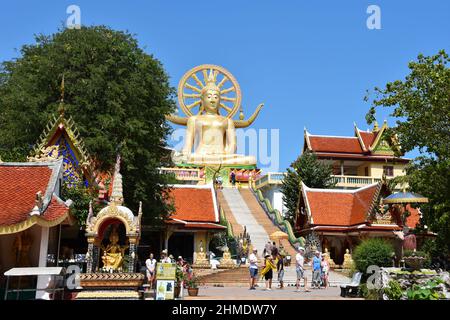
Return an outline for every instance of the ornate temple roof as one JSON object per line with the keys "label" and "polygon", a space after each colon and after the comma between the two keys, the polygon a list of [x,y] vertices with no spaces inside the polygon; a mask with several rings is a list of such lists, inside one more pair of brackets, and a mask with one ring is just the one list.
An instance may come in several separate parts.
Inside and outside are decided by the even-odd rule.
{"label": "ornate temple roof", "polygon": [[[374,206],[376,205],[382,185],[381,181],[358,189],[351,190],[335,189],[321,189],[309,188],[303,182],[301,194],[305,205],[308,225],[315,230],[324,230],[347,231],[376,229],[397,230],[401,230],[400,221],[390,217],[381,224],[380,220],[373,219]],[[411,214],[408,218],[406,223],[408,227],[414,228],[419,221],[419,215],[418,210],[412,208],[408,208]]]}
{"label": "ornate temple roof", "polygon": [[305,127],[304,134],[304,146],[303,150],[309,150],[315,153],[320,158],[331,158],[350,159],[365,160],[382,161],[387,159],[408,162],[408,159],[397,157],[402,154],[395,137],[389,139],[385,137],[384,133],[387,128],[386,121],[380,129],[376,122],[372,131],[361,131],[355,123],[354,128],[355,133],[354,136],[341,136],[311,135]]}
{"label": "ornate temple roof", "polygon": [[213,187],[209,185],[194,186],[190,185],[172,185],[169,193],[175,207],[175,211],[167,222],[165,223],[173,225],[178,225],[184,228],[197,229],[225,229],[225,227],[219,224],[220,222],[216,197]]}
{"label": "ornate temple roof", "polygon": [[124,225],[128,236],[140,237],[140,235],[142,212],[142,204],[140,202],[138,214],[136,217],[129,208],[123,205],[123,193],[122,176],[120,172],[120,164],[121,160],[120,156],[117,156],[112,185],[111,190],[110,203],[102,209],[95,216],[92,207],[92,203],[90,204],[89,211],[86,221],[86,232],[88,236],[102,236],[102,233],[107,225],[116,220],[121,221]]}
{"label": "ornate temple roof", "polygon": [[69,215],[70,200],[64,202],[56,195],[62,176],[63,162],[61,161],[30,163],[0,163],[0,234],[6,234],[19,232],[29,228],[35,224],[48,227],[54,226],[64,221]]}

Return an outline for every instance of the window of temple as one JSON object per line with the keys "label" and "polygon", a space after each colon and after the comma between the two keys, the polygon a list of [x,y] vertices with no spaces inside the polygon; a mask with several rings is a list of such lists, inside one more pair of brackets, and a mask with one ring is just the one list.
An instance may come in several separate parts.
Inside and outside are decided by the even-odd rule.
{"label": "window of temple", "polygon": [[383,166],[383,171],[384,175],[390,177],[394,176],[394,167],[392,166]]}

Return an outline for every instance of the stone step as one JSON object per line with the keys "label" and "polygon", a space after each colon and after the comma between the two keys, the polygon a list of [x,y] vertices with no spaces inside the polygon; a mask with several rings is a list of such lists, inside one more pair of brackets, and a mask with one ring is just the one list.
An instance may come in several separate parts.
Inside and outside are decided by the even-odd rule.
{"label": "stone step", "polygon": [[[243,199],[247,205],[256,221],[265,229],[268,235],[280,230],[280,228],[273,224],[273,223],[259,203],[252,191],[248,189],[241,189],[240,193]],[[289,241],[285,239],[279,241],[283,246],[287,253],[294,259],[296,252],[295,248],[291,245]]]}

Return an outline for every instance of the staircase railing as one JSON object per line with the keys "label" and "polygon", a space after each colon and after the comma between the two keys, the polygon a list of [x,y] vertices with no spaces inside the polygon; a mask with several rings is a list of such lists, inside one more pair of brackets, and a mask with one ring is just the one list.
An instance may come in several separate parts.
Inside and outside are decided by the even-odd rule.
{"label": "staircase railing", "polygon": [[277,226],[282,230],[287,233],[289,242],[296,248],[299,246],[305,247],[305,237],[296,237],[293,230],[291,223],[285,219],[280,213],[279,210],[273,208],[269,200],[263,196],[261,190],[255,190],[254,186],[252,182],[249,183],[250,189],[255,196],[261,205],[261,206],[273,223]]}

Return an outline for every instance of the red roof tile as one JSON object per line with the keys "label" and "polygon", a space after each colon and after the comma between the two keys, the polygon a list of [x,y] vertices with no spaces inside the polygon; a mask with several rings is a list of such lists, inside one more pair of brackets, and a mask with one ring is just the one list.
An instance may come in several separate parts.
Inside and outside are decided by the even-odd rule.
{"label": "red roof tile", "polygon": [[49,221],[53,221],[58,219],[65,215],[67,213],[68,213],[69,209],[64,203],[60,202],[56,196],[52,196],[52,199],[49,205],[45,211],[43,216],[42,217],[44,220]]}
{"label": "red roof tile", "polygon": [[315,136],[309,136],[310,145],[313,152],[321,152],[354,153],[358,154],[363,152],[360,143],[357,137],[337,137]]}
{"label": "red roof tile", "polygon": [[415,228],[416,226],[420,221],[419,209],[412,208],[410,205],[407,205],[407,209],[410,213],[410,215],[407,219],[406,221],[406,225],[410,228]]}
{"label": "red roof tile", "polygon": [[219,222],[216,216],[213,198],[213,194],[210,188],[205,189],[184,187],[175,187],[170,190],[170,195],[174,202],[175,212],[171,217],[173,219],[178,219],[187,221],[206,222]]}
{"label": "red roof tile", "polygon": [[27,167],[23,166],[0,166],[0,225],[12,225],[23,221],[27,219],[35,204],[36,193],[40,191],[44,195],[46,191],[52,172],[50,168],[42,166],[42,167],[31,166]]}
{"label": "red roof tile", "polygon": [[[24,164],[10,164],[0,165],[0,226],[11,226],[25,221],[30,217],[30,213],[35,205],[36,194],[40,191],[44,198],[48,192],[48,188],[55,188],[55,184],[50,186],[52,175],[56,167],[52,167],[45,165],[41,165],[22,163]],[[58,198],[53,194],[50,202],[43,213],[38,217],[46,221],[54,221],[68,213],[69,208]],[[54,189],[49,191],[53,193]]]}
{"label": "red roof tile", "polygon": [[362,188],[355,192],[337,192],[322,190],[306,189],[306,195],[314,225],[348,226],[365,223],[368,211],[379,185],[374,185],[367,188]]}
{"label": "red roof tile", "polygon": [[369,147],[371,147],[377,136],[377,133],[371,132],[359,131],[359,133],[366,149],[367,150],[369,150]]}

